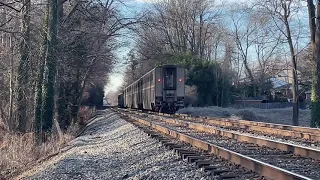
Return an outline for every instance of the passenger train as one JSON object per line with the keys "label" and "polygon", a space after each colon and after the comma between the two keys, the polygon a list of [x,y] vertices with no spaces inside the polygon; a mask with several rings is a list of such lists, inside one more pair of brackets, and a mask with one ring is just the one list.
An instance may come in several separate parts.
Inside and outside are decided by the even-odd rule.
{"label": "passenger train", "polygon": [[185,68],[175,65],[163,65],[153,69],[147,73],[130,85],[126,87],[123,91],[118,97],[118,106],[122,108],[130,108],[137,109],[154,111],[158,112],[175,113],[179,109],[184,107],[185,85]]}

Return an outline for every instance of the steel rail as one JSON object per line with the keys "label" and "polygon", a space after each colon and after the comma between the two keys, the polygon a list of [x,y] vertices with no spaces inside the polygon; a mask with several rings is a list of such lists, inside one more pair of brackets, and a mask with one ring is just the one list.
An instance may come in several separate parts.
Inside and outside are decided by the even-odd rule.
{"label": "steel rail", "polygon": [[[239,128],[244,130],[248,130],[260,132],[268,134],[278,135],[303,139],[318,142],[320,141],[320,129],[316,128],[311,128],[295,126],[268,123],[251,121],[241,120],[234,120],[222,118],[200,117],[195,117],[184,114],[176,114],[174,115],[162,113],[157,113],[148,111],[149,114],[153,114],[175,118],[179,117],[179,118],[188,120],[193,121],[199,121],[205,124],[226,127],[234,127]],[[125,111],[133,111],[132,109]],[[142,112],[140,109],[138,112]],[[133,110],[136,111],[138,110]]]}
{"label": "steel rail", "polygon": [[[318,129],[312,128],[295,127],[291,126],[281,125],[268,123],[254,122],[241,120],[237,120],[215,119],[202,119],[201,117],[200,121],[207,124],[224,126],[227,127],[238,127],[242,129],[256,131],[272,134],[275,134],[284,136],[288,136],[298,138],[315,141],[320,141],[320,130],[318,133]],[[295,129],[304,129],[304,131],[300,131]],[[310,129],[310,132],[307,132],[307,129]]]}
{"label": "steel rail", "polygon": [[204,117],[200,116],[196,116],[196,117],[185,114],[175,114],[157,113],[149,111],[148,112],[148,113],[171,117],[178,117],[184,119],[186,119],[192,121],[199,121],[207,124],[219,126],[230,127],[237,127],[245,130],[249,130],[262,132],[266,133],[279,135],[292,137],[304,139],[314,141],[320,141],[320,129],[318,128],[311,128],[307,127],[295,126],[280,124],[260,122],[243,120],[235,120],[224,118]]}
{"label": "steel rail", "polygon": [[269,139],[261,137],[254,136],[248,135],[243,134],[226,130],[223,130],[219,128],[210,126],[203,125],[198,123],[184,122],[180,120],[168,119],[166,119],[162,118],[162,120],[167,122],[176,124],[189,128],[204,132],[218,135],[228,137],[232,139],[234,139],[240,142],[247,142],[256,144],[260,146],[267,146],[267,147],[279,149],[283,151],[287,151],[292,153],[298,155],[305,157],[309,157],[315,159],[320,159],[320,150],[302,146],[290,143],[274,140]]}
{"label": "steel rail", "polygon": [[[319,128],[315,128],[296,126],[282,124],[270,123],[252,121],[244,120],[235,120],[223,118],[205,117],[199,116],[195,117],[184,114],[176,114],[173,116],[177,116],[185,119],[194,120],[203,120],[210,123],[210,122],[221,121],[231,123],[235,123],[243,125],[248,125],[265,127],[270,128],[274,128],[278,129],[283,130],[295,131],[305,133],[319,134],[320,136],[320,130]],[[173,115],[161,113],[162,115],[171,116]]]}
{"label": "steel rail", "polygon": [[[199,123],[189,122],[181,121],[183,120],[167,119],[160,117],[154,116],[154,118],[160,118],[160,119],[169,123],[173,123],[176,124],[203,132],[210,133],[231,138],[241,142],[247,142],[256,144],[260,146],[267,146],[267,147],[279,149],[283,151],[287,151],[297,155],[299,155],[303,157],[309,157],[315,159],[320,159],[320,150],[302,146],[290,143],[274,140],[269,139],[261,137],[253,136],[230,131],[221,129],[218,127],[207,126]],[[134,112],[141,115],[143,115],[143,113],[138,112]]]}
{"label": "steel rail", "polygon": [[206,151],[209,153],[216,155],[222,158],[230,161],[234,163],[258,173],[268,179],[272,179],[279,180],[277,179],[296,180],[301,179],[308,180],[312,180],[309,178],[289,171],[258,160],[252,158],[230,150],[224,148],[202,140],[182,133],[173,130],[169,128],[158,125],[136,117],[134,116],[128,115],[120,111],[117,112],[127,116],[136,121],[140,123],[150,127],[160,132],[168,135],[174,138],[176,138],[182,141],[190,144],[196,147]]}

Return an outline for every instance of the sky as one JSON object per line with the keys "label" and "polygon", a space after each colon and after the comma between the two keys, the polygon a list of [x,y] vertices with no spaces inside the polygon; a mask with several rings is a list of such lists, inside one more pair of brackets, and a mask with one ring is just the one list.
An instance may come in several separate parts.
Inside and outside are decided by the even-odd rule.
{"label": "sky", "polygon": [[[111,91],[117,91],[122,84],[123,82],[123,74],[125,67],[123,63],[125,57],[130,50],[134,45],[132,38],[133,37],[130,37],[130,33],[124,32],[124,34],[129,35],[123,38],[121,38],[122,43],[126,45],[125,46],[118,49],[116,53],[118,62],[115,66],[113,71],[110,75],[108,84],[105,87],[105,94],[106,94]],[[125,2],[125,6],[121,7],[121,11],[125,17],[131,17],[135,14],[138,13],[143,9],[147,8],[151,3],[156,1],[158,0],[126,0]],[[236,2],[245,3],[243,2],[248,2],[248,0],[216,0],[217,5],[218,4],[222,4]]]}
{"label": "sky", "polygon": [[[116,53],[118,62],[115,66],[113,71],[110,75],[108,84],[105,87],[105,94],[106,94],[111,91],[117,91],[122,84],[123,82],[123,74],[122,74],[125,68],[125,66],[123,63],[123,61],[126,55],[130,50],[130,47],[134,46],[133,45],[132,39],[130,36],[126,36],[121,39],[125,45],[124,47],[119,48],[117,52]],[[128,17],[132,16],[140,11],[149,5],[153,0],[127,0],[125,4],[126,6],[121,7],[121,12],[122,12],[124,16]]]}

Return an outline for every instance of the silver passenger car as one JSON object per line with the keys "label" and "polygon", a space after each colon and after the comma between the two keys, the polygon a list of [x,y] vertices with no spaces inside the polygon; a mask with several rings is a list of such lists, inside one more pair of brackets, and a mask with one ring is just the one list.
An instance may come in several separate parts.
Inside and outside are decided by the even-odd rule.
{"label": "silver passenger car", "polygon": [[136,81],[124,89],[123,94],[125,107],[148,110],[163,112],[173,113],[184,106],[185,84],[185,68],[174,65],[164,65],[155,68],[150,71],[144,75]]}

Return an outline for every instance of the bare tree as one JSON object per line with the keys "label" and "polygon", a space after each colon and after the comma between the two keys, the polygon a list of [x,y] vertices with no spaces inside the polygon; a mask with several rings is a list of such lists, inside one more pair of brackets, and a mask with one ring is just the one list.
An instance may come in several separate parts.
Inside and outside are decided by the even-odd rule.
{"label": "bare tree", "polygon": [[[211,54],[217,46],[211,45],[216,42],[217,42],[221,39],[214,37],[219,23],[219,9],[215,6],[213,2],[206,0],[199,0],[195,1],[187,0],[181,0],[175,1],[172,0],[168,1],[160,1],[154,5],[153,9],[146,13],[145,22],[138,25],[136,32],[138,36],[137,51],[141,56],[143,58],[148,59],[152,59],[160,63],[168,63],[173,56],[178,54],[183,55],[188,54],[201,59],[207,59],[213,55]],[[161,62],[165,60],[167,62]],[[217,11],[212,11],[214,9]]]}
{"label": "bare tree", "polygon": [[18,74],[18,93],[17,106],[19,127],[18,128],[20,132],[26,132],[26,120],[27,122],[26,109],[27,103],[26,96],[28,77],[28,65],[30,58],[29,52],[30,42],[30,16],[31,0],[24,0],[22,5],[23,6],[22,13],[23,18],[22,21],[22,40],[20,49],[21,53],[21,57],[19,65]]}
{"label": "bare tree", "polygon": [[51,131],[53,119],[58,121],[63,130],[69,129],[70,123],[78,123],[78,117],[79,107],[84,105],[86,91],[89,91],[91,87],[103,87],[107,82],[108,75],[112,70],[116,61],[115,50],[122,46],[118,38],[124,34],[122,30],[136,23],[136,19],[129,17],[124,17],[120,11],[120,7],[125,3],[119,0],[103,1],[99,0],[83,1],[67,1],[63,0],[45,1],[38,1],[24,0],[20,1],[2,0],[0,4],[0,102],[0,121],[3,121],[7,129],[14,131],[18,130],[23,133],[35,130],[38,135]]}
{"label": "bare tree", "polygon": [[43,105],[43,86],[45,67],[46,57],[48,45],[48,33],[47,35],[48,29],[48,21],[49,15],[48,17],[49,9],[49,4],[47,4],[44,12],[42,24],[42,29],[41,33],[42,33],[41,53],[40,60],[38,66],[39,67],[38,72],[36,88],[35,95],[35,116],[34,125],[37,136],[37,143],[41,143],[42,138],[42,134],[43,114],[43,109],[42,111]]}
{"label": "bare tree", "polygon": [[231,35],[234,39],[237,45],[237,47],[247,74],[248,74],[250,80],[250,84],[254,87],[254,95],[256,90],[255,85],[256,84],[254,75],[251,69],[251,67],[249,67],[249,57],[248,59],[249,49],[254,45],[254,41],[253,37],[254,35],[257,31],[259,27],[257,21],[255,21],[255,14],[253,14],[253,6],[252,8],[250,4],[249,6],[244,6],[240,8],[239,7],[235,8],[232,9],[230,13],[233,26],[232,31],[233,31]]}
{"label": "bare tree", "polygon": [[[297,9],[299,9],[299,2],[294,1],[278,0],[276,1],[270,1],[262,2],[262,7],[266,9],[268,13],[272,18],[274,22],[274,23],[278,28],[281,33],[285,36],[290,50],[290,56],[292,67],[292,91],[293,99],[292,97],[293,109],[293,118],[292,116],[293,125],[298,125],[299,123],[298,119],[299,117],[298,94],[297,68],[296,57],[296,53],[295,51],[293,39],[292,32],[290,24],[290,19],[293,15],[293,14],[297,12]],[[284,26],[285,30],[283,30],[282,25]]]}
{"label": "bare tree", "polygon": [[255,70],[254,68],[257,88],[257,94],[261,95],[268,89],[270,88],[268,83],[271,77],[273,77],[274,65],[274,57],[279,54],[280,51],[279,46],[282,41],[282,34],[278,31],[277,27],[273,25],[273,22],[269,18],[269,17],[265,15],[261,15],[259,12],[255,12],[255,20],[258,24],[258,28],[256,32],[255,31],[253,37],[254,49],[256,54],[257,66]]}

